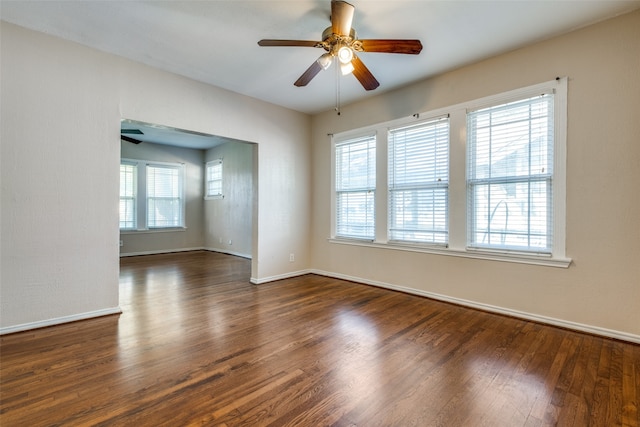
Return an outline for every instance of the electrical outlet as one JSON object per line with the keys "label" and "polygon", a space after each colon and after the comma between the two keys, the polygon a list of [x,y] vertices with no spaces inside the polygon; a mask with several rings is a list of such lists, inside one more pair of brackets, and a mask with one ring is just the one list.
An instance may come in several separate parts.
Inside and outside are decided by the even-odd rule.
{"label": "electrical outlet", "polygon": [[289,260],[290,262],[294,262],[295,261],[295,257],[294,253],[290,253]]}
{"label": "electrical outlet", "polygon": [[119,240],[119,246],[122,247],[123,245],[123,240]]}
{"label": "electrical outlet", "polygon": [[233,240],[229,239],[228,244],[231,245],[232,245],[232,241]]}

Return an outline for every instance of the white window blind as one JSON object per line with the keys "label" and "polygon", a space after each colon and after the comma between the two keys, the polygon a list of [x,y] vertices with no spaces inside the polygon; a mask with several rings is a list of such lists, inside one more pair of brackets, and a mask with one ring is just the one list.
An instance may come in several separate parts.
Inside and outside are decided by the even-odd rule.
{"label": "white window blind", "polygon": [[375,134],[338,142],[335,147],[336,169],[336,236],[349,238],[373,240],[375,236],[375,195],[376,171],[375,167],[376,157],[376,141]]}
{"label": "white window blind", "polygon": [[213,161],[207,162],[206,167],[205,194],[205,198],[222,198],[223,194],[223,189],[222,185],[223,181],[223,159],[218,159]]}
{"label": "white window blind", "polygon": [[136,216],[136,208],[137,168],[136,164],[120,163],[120,192],[119,215],[119,225],[120,229],[135,229],[137,225]]}
{"label": "white window blind", "polygon": [[183,213],[182,192],[182,180],[181,167],[177,166],[161,165],[153,165],[149,164],[146,168],[147,174],[146,178],[147,196],[147,228],[180,227],[184,226]]}
{"label": "white window blind", "polygon": [[448,240],[448,194],[449,172],[449,118],[441,118],[433,121],[389,130],[388,139],[388,195],[389,225],[388,236],[390,240],[426,243],[446,244]]}
{"label": "white window blind", "polygon": [[468,229],[468,245],[473,248],[486,248],[551,253],[553,242],[553,219],[552,193],[553,189],[554,105],[554,94],[548,93],[540,96],[469,112],[467,116],[467,139],[468,161],[467,183]]}

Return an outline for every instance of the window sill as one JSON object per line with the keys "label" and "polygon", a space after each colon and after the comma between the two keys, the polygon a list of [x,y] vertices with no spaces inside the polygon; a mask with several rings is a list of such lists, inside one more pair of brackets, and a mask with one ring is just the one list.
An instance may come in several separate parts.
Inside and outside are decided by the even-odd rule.
{"label": "window sill", "polygon": [[572,261],[570,258],[554,258],[549,255],[539,254],[530,254],[503,252],[495,251],[454,249],[442,246],[428,246],[393,243],[387,243],[368,241],[361,241],[354,239],[348,239],[330,238],[328,243],[347,245],[393,250],[424,253],[439,255],[506,262],[518,263],[560,268],[568,268]]}
{"label": "window sill", "polygon": [[129,234],[131,235],[135,234],[156,233],[179,232],[183,232],[187,230],[187,227],[173,227],[171,228],[156,228],[148,229],[126,230],[120,230],[120,234],[125,235]]}

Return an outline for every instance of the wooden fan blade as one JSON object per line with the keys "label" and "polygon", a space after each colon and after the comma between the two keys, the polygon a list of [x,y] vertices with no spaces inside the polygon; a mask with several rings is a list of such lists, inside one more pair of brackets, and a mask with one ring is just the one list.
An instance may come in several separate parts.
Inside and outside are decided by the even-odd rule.
{"label": "wooden fan blade", "polygon": [[332,0],[331,5],[331,11],[332,33],[344,36],[349,36],[350,34],[355,8],[352,4],[339,0]]}
{"label": "wooden fan blade", "polygon": [[285,40],[267,39],[263,39],[258,41],[258,45],[263,46],[273,46],[292,47],[290,46],[299,47],[322,47],[322,43],[318,41],[293,40]]}
{"label": "wooden fan blade", "polygon": [[380,84],[369,70],[359,58],[355,54],[351,62],[354,67],[353,74],[367,91],[376,89]]}
{"label": "wooden fan blade", "polygon": [[357,40],[362,46],[363,52],[378,52],[389,53],[412,54],[419,54],[423,48],[420,40],[404,40],[386,39],[368,40]]}
{"label": "wooden fan blade", "polygon": [[300,87],[305,86],[323,69],[321,65],[315,60],[311,65],[299,78],[294,84],[295,86]]}

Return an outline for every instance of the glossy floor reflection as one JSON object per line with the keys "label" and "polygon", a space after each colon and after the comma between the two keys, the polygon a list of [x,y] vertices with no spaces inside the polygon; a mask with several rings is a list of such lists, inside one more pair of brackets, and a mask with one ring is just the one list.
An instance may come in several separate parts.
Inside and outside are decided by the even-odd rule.
{"label": "glossy floor reflection", "polygon": [[637,425],[640,390],[640,346],[477,311],[396,292],[315,275],[308,275],[256,286],[249,283],[250,260],[208,252],[122,258],[120,291],[123,314],[1,337],[2,389],[1,426],[90,425],[181,426],[185,425],[254,426],[432,426]]}

